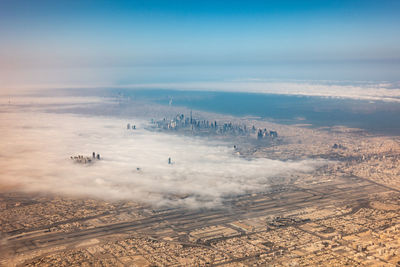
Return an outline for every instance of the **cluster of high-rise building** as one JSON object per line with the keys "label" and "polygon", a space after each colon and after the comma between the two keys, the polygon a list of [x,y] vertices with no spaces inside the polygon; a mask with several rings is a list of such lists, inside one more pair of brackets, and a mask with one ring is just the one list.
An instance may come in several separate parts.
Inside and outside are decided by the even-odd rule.
{"label": "cluster of high-rise building", "polygon": [[271,137],[278,137],[278,133],[275,131],[269,131],[265,128],[263,129],[258,129],[257,134],[257,139],[259,139],[259,140],[264,138]]}
{"label": "cluster of high-rise building", "polygon": [[220,128],[216,121],[201,120],[195,119],[192,116],[192,112],[190,116],[191,117],[187,117],[186,118],[184,114],[179,114],[175,116],[176,117],[171,120],[167,120],[165,117],[163,120],[157,121],[152,120],[152,124],[153,122],[158,128],[165,129],[172,129],[176,130],[181,129],[189,129],[194,131],[198,130],[207,129],[212,129],[217,130]]}
{"label": "cluster of high-rise building", "polygon": [[96,160],[100,160],[100,154],[96,154],[94,151],[92,154],[92,157],[80,155],[74,156],[69,157],[76,163],[85,164],[92,163],[92,161]]}
{"label": "cluster of high-rise building", "polygon": [[136,125],[131,125],[129,122],[127,125],[127,129],[130,130],[130,129],[135,130],[136,130]]}
{"label": "cluster of high-rise building", "polygon": [[192,111],[189,117],[182,114],[177,114],[174,118],[169,120],[165,118],[159,121],[151,120],[152,124],[154,124],[156,128],[166,130],[180,130],[200,134],[234,135],[235,136],[256,136],[258,140],[265,138],[273,138],[278,137],[278,133],[275,131],[267,131],[267,129],[257,129],[255,126],[249,127],[244,124],[239,124],[231,122],[221,123],[217,123],[217,121],[203,120],[195,119],[192,115]]}

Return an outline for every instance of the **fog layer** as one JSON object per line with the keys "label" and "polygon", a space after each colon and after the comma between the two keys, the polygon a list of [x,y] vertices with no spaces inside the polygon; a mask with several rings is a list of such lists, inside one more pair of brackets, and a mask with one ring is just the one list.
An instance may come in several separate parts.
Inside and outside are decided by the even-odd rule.
{"label": "fog layer", "polygon": [[[0,113],[0,130],[2,134],[0,145],[0,189],[5,190],[17,190],[95,197],[107,199],[128,199],[158,206],[162,205],[181,206],[192,208],[203,207],[214,207],[222,204],[224,199],[241,194],[267,190],[271,181],[294,175],[300,172],[312,172],[316,167],[326,164],[322,161],[308,160],[293,162],[287,162],[265,159],[248,160],[234,155],[231,147],[224,144],[188,137],[176,136],[148,131],[143,128],[146,122],[135,120],[128,121],[114,118],[96,117],[86,117],[64,114],[30,113]],[[90,156],[93,151],[100,154],[103,159],[92,164],[79,164],[72,161],[70,157],[78,154]],[[127,130],[125,125],[129,122],[136,125],[137,130]],[[167,164],[170,156],[174,164]]]}

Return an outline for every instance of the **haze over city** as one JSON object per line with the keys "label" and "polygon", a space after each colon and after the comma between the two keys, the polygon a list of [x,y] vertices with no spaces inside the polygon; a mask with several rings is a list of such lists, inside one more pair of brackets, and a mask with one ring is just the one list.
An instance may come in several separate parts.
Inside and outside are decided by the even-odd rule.
{"label": "haze over city", "polygon": [[400,202],[400,34],[400,1],[123,1],[4,1],[0,6],[0,266],[368,266],[399,266]]}

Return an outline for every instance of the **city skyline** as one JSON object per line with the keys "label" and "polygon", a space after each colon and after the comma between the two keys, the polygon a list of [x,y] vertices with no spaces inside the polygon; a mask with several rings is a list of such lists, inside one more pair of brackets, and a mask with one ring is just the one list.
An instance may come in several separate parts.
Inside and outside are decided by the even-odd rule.
{"label": "city skyline", "polygon": [[400,266],[400,34],[400,0],[345,0],[267,0],[263,1],[121,0],[0,0],[0,266],[226,266]]}

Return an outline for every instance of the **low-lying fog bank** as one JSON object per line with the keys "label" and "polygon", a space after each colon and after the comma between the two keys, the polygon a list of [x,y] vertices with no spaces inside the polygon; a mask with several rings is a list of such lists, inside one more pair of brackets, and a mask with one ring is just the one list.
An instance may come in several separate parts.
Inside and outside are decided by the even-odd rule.
{"label": "low-lying fog bank", "polygon": [[[222,199],[244,193],[262,191],[268,188],[270,181],[302,172],[310,172],[327,162],[315,160],[306,160],[295,162],[287,162],[265,159],[248,160],[233,155],[232,148],[224,144],[195,138],[170,135],[148,131],[143,128],[147,122],[136,120],[129,121],[116,118],[94,117],[65,114],[33,113],[5,113],[0,113],[0,130],[2,134],[0,145],[0,188],[12,188],[16,190],[95,197],[107,199],[129,199],[158,206],[167,205],[193,208],[202,207],[214,207],[222,204]],[[69,156],[81,155],[90,156],[93,151],[100,153],[102,160],[89,164],[79,164],[72,161]],[[126,130],[127,122],[136,124],[137,130]],[[174,164],[167,164],[170,156]]]}

